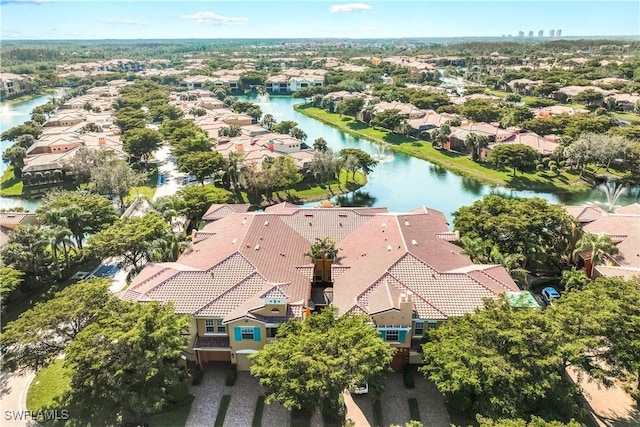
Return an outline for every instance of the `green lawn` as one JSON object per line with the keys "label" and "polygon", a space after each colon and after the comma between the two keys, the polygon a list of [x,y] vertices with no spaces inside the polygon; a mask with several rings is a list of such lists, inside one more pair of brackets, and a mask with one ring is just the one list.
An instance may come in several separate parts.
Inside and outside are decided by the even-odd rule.
{"label": "green lawn", "polygon": [[51,408],[52,409],[65,409],[57,407],[56,399],[61,397],[63,393],[70,389],[69,378],[69,370],[64,368],[62,359],[57,359],[52,363],[39,371],[37,373],[29,388],[26,399],[27,409],[36,412],[41,409]]}
{"label": "green lawn", "polygon": [[329,113],[319,108],[298,105],[294,108],[299,112],[313,118],[320,120],[357,137],[361,137],[376,143],[387,144],[392,150],[431,162],[454,172],[460,175],[475,179],[489,185],[499,185],[517,189],[524,189],[542,191],[552,191],[579,192],[588,189],[589,185],[575,174],[564,171],[557,176],[549,174],[523,173],[513,177],[511,170],[495,168],[486,163],[478,163],[471,160],[469,156],[446,150],[437,150],[429,143],[381,129],[373,128],[364,123],[355,121],[353,118],[333,113]]}
{"label": "green lawn", "polygon": [[147,171],[148,175],[145,185],[131,188],[127,200],[131,199],[132,200],[136,195],[140,195],[146,198],[151,199],[155,193],[157,185],[158,179],[158,170],[157,166],[153,166],[150,170]]}
{"label": "green lawn", "polygon": [[615,112],[611,115],[619,120],[623,120],[628,121],[632,124],[640,124],[640,115],[632,113],[627,113]]}
{"label": "green lawn", "polygon": [[[488,88],[484,90],[486,94],[496,96],[501,98],[505,98],[509,95],[514,94],[504,91],[497,90],[495,89],[490,89]],[[533,96],[525,96],[521,95],[521,100],[526,103],[532,102],[536,100],[541,99],[540,98]]]}
{"label": "green lawn", "polygon": [[5,171],[0,179],[0,195],[3,197],[21,197],[23,190],[23,185],[22,180],[15,177],[14,173],[13,166],[10,165]]}

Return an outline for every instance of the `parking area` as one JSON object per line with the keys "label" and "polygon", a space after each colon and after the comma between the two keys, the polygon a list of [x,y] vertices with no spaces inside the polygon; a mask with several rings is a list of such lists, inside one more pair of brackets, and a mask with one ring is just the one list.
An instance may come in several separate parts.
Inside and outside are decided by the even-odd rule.
{"label": "parking area", "polygon": [[[197,427],[214,424],[222,396],[227,394],[232,396],[223,427],[251,426],[258,397],[263,393],[257,380],[246,372],[239,372],[235,385],[231,387],[224,385],[228,370],[228,365],[216,364],[207,367],[201,385],[191,387],[191,392],[195,397],[187,422],[187,427]],[[439,393],[434,384],[419,375],[415,375],[415,389],[405,389],[402,374],[389,374],[386,378],[386,387],[380,398],[382,405],[383,426],[398,424],[403,425],[411,419],[408,401],[409,397],[417,399],[420,413],[420,419],[425,426],[436,427],[450,427],[450,419],[445,406],[443,396]],[[347,407],[347,418],[352,420],[357,427],[373,427],[373,403],[374,393],[362,395],[344,396]],[[290,412],[278,404],[271,404],[264,407],[262,425],[266,427],[277,426],[285,427],[290,425]],[[323,427],[322,415],[317,413],[311,418],[311,427]]]}

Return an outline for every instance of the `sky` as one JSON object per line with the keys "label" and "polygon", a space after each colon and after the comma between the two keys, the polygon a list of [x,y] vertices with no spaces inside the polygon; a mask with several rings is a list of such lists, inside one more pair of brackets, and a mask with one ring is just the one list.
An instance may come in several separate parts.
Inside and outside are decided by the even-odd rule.
{"label": "sky", "polygon": [[536,37],[541,29],[546,37],[550,29],[562,29],[562,36],[640,36],[640,0],[608,1],[497,0],[447,1],[418,0],[408,1],[375,0],[351,1],[302,0],[260,1],[100,0],[0,0],[0,39],[52,40],[57,39],[159,39],[214,38],[373,38],[500,36],[533,30]]}

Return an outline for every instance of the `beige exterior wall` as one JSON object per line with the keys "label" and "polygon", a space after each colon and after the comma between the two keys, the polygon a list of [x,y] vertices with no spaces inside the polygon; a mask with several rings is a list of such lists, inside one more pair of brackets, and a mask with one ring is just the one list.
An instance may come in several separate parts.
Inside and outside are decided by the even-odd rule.
{"label": "beige exterior wall", "polygon": [[[245,371],[250,367],[250,362],[247,358],[248,353],[243,353],[237,354],[238,351],[247,350],[252,350],[257,351],[261,349],[266,342],[266,329],[263,323],[250,319],[240,319],[238,320],[227,324],[229,339],[231,350],[231,362],[237,365],[238,370]],[[255,334],[253,340],[236,340],[235,331],[235,327],[249,327],[258,328],[260,332],[260,341],[255,341]]]}

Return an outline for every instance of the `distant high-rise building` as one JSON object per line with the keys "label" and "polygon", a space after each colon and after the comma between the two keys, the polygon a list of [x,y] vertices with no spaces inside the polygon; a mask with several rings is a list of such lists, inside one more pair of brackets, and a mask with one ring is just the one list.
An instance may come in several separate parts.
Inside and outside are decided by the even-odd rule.
{"label": "distant high-rise building", "polygon": [[558,37],[561,37],[562,30],[560,29],[558,29],[556,33],[557,38]]}
{"label": "distant high-rise building", "polygon": [[519,31],[518,36],[520,37],[524,37],[525,35],[524,31]]}
{"label": "distant high-rise building", "polygon": [[555,36],[555,32],[552,28],[552,30],[549,30],[549,37],[553,37]]}
{"label": "distant high-rise building", "polygon": [[543,30],[539,30],[538,35],[538,37],[542,38],[544,34],[544,31]]}
{"label": "distant high-rise building", "polygon": [[528,37],[532,38],[534,34],[534,33],[531,29],[528,34]]}

